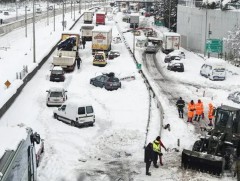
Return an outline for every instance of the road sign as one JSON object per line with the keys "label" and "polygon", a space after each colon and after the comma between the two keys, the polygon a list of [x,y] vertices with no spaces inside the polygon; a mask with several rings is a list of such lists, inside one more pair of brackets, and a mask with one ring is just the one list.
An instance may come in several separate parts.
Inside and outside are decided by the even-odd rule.
{"label": "road sign", "polygon": [[220,53],[222,52],[223,42],[222,40],[218,39],[207,39],[206,43],[206,47],[204,48],[206,48],[206,52],[211,53],[211,52]]}
{"label": "road sign", "polygon": [[141,64],[137,63],[137,69],[140,70],[141,70],[141,66],[143,66]]}

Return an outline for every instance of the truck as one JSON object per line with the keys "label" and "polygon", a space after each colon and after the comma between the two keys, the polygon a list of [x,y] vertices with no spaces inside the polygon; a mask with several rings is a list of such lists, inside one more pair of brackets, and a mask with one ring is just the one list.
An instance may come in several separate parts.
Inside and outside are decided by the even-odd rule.
{"label": "truck", "polygon": [[167,54],[173,51],[174,50],[179,50],[181,38],[181,35],[177,33],[171,32],[164,32],[163,35],[162,50],[162,52]]}
{"label": "truck", "polygon": [[94,29],[94,25],[92,24],[83,24],[81,27],[81,31],[80,29],[81,33],[82,39],[85,39],[85,41],[92,41],[92,30]]}
{"label": "truck", "polygon": [[84,24],[92,24],[93,20],[93,15],[95,14],[91,11],[88,11],[84,12]]}
{"label": "truck", "polygon": [[108,26],[102,25],[100,25],[96,27],[92,30],[92,52],[93,56],[97,51],[104,51],[107,56],[109,54],[107,53],[111,50],[112,34],[112,28]]}
{"label": "truck", "polygon": [[130,28],[134,28],[135,29],[139,27],[139,14],[137,13],[134,13],[130,14]]}
{"label": "truck", "polygon": [[17,127],[1,127],[0,130],[0,181],[7,181],[20,180],[37,181],[37,169],[39,162],[41,156],[44,151],[44,145],[41,139],[39,134],[33,132],[31,128],[20,127],[16,126]]}
{"label": "truck", "polygon": [[[207,134],[201,136],[199,140],[196,140],[193,145],[192,150],[183,149],[182,154],[182,168],[187,169],[191,169],[209,173],[215,175],[221,176],[224,172],[233,173],[235,169],[234,166],[236,163],[236,158],[239,157],[240,149],[240,136],[239,138],[240,130],[240,109],[233,107],[225,105],[221,105],[215,109],[214,114],[214,128],[202,128],[201,130]],[[240,172],[239,168],[236,172]],[[240,173],[236,173],[239,175]]]}
{"label": "truck", "polygon": [[66,71],[73,71],[75,67],[76,63],[76,59],[78,54],[80,38],[80,34],[77,32],[70,31],[68,32],[63,32],[61,36],[61,41],[58,45],[56,55],[53,56],[53,60],[52,64],[55,66],[60,66]]}
{"label": "truck", "polygon": [[106,16],[104,12],[97,12],[96,15],[96,25],[100,25],[101,23],[101,25],[105,25],[105,16]]}

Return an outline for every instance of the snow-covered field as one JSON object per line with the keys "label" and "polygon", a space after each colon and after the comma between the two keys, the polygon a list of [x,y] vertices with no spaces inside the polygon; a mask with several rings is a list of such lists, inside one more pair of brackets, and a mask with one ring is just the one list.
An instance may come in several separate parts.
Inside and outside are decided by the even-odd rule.
{"label": "snow-covered field", "polygon": [[[145,165],[143,158],[145,138],[149,142],[154,140],[159,133],[160,128],[159,113],[156,103],[152,100],[151,121],[148,129],[149,133],[146,137],[148,115],[149,93],[124,43],[113,44],[112,48],[121,52],[120,57],[108,61],[107,67],[92,67],[91,42],[87,42],[86,49],[80,49],[80,55],[83,62],[80,69],[66,75],[66,82],[58,83],[49,81],[49,77],[52,58],[48,60],[24,89],[13,105],[0,120],[2,126],[15,127],[19,124],[32,127],[34,131],[38,131],[45,140],[45,152],[38,171],[38,180],[43,181],[49,180],[54,181],[64,180],[68,181],[83,180],[89,181],[98,180],[108,181],[121,180],[134,180],[138,181],[153,180],[218,180],[220,179],[207,174],[190,171],[184,171],[180,168],[181,162],[181,153],[183,148],[190,149],[197,136],[194,131],[194,126],[186,124],[186,120],[179,119],[175,105],[169,99],[146,71],[146,67],[143,67],[164,109],[164,125],[168,123],[171,125],[171,130],[163,130],[161,134],[163,142],[170,152],[164,152],[163,160],[164,166],[157,169],[151,167],[152,177],[145,176]],[[177,99],[181,95],[187,102],[194,98],[195,102],[200,98],[204,103],[206,115],[207,113],[207,104],[212,101],[215,106],[225,104],[240,107],[239,105],[227,100],[227,95],[234,89],[239,89],[239,81],[240,72],[238,68],[227,65],[228,72],[226,81],[214,82],[200,76],[199,72],[204,60],[194,53],[184,50],[187,58],[184,60],[185,72],[181,73],[168,71],[163,60],[165,55],[160,52],[157,53],[156,57],[164,75],[174,83],[175,87],[167,87]],[[28,65],[30,70],[37,65],[32,62],[32,37],[24,38],[24,29],[19,29],[0,38],[0,43],[4,46],[9,47],[7,51],[1,50],[0,70],[0,105],[4,104],[22,82],[15,80],[16,72],[20,71],[23,65]],[[96,123],[94,127],[78,128],[72,127],[53,118],[53,110],[57,108],[46,106],[46,90],[53,86],[63,87],[68,90],[68,98],[77,101],[88,101],[93,105],[96,116]],[[46,20],[37,23],[37,46],[37,63],[48,52],[49,48],[57,42],[60,36],[62,28],[60,23],[55,23],[58,27],[53,33],[53,27],[46,25]],[[90,85],[89,80],[97,75],[110,72],[115,72],[116,76],[135,75],[136,80],[122,82],[122,88],[115,91],[108,91]],[[107,25],[113,27],[113,37],[119,34],[115,24],[116,20],[121,30],[127,30],[129,25],[120,21],[122,14],[118,13],[115,17],[115,21],[107,21]],[[123,33],[127,41],[132,46],[133,38],[131,33]],[[136,49],[137,60],[142,63],[141,54],[143,50]],[[8,90],[3,85],[6,79],[13,83]],[[69,13],[66,17],[68,28],[72,21]],[[82,20],[75,26],[74,31],[79,31],[79,27],[83,23]],[[220,180],[235,180],[233,178],[225,177]],[[177,139],[180,139],[181,146],[177,146]],[[179,148],[180,152],[175,152],[174,148]],[[29,24],[29,33],[32,28]]]}

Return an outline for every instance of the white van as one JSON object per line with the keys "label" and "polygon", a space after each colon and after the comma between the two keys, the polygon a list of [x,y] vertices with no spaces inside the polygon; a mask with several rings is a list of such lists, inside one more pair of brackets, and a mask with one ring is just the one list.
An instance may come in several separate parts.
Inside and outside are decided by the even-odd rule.
{"label": "white van", "polygon": [[223,60],[215,58],[210,58],[206,60],[206,61],[202,66],[200,72],[201,75],[207,77],[205,78],[209,78],[211,80],[224,80],[226,79],[226,75],[225,62]]}
{"label": "white van", "polygon": [[56,110],[54,110],[53,115],[54,113],[54,118],[65,122],[72,125],[73,126],[82,126],[86,125],[93,126],[93,125],[95,121],[95,114],[92,106],[90,105],[85,105],[74,103],[63,103],[61,107]]}

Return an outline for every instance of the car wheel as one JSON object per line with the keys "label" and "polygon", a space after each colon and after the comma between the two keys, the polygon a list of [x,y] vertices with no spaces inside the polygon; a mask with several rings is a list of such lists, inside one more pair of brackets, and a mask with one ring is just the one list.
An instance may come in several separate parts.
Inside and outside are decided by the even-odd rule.
{"label": "car wheel", "polygon": [[93,127],[94,125],[93,121],[92,123],[88,124]]}
{"label": "car wheel", "polygon": [[71,121],[71,126],[74,126],[75,128],[75,122],[73,121]]}
{"label": "car wheel", "polygon": [[54,117],[54,119],[58,119],[58,116],[55,112]]}
{"label": "car wheel", "polygon": [[45,104],[47,105],[48,108],[49,106],[49,104]]}
{"label": "car wheel", "polygon": [[90,81],[90,84],[93,85],[93,81]]}

